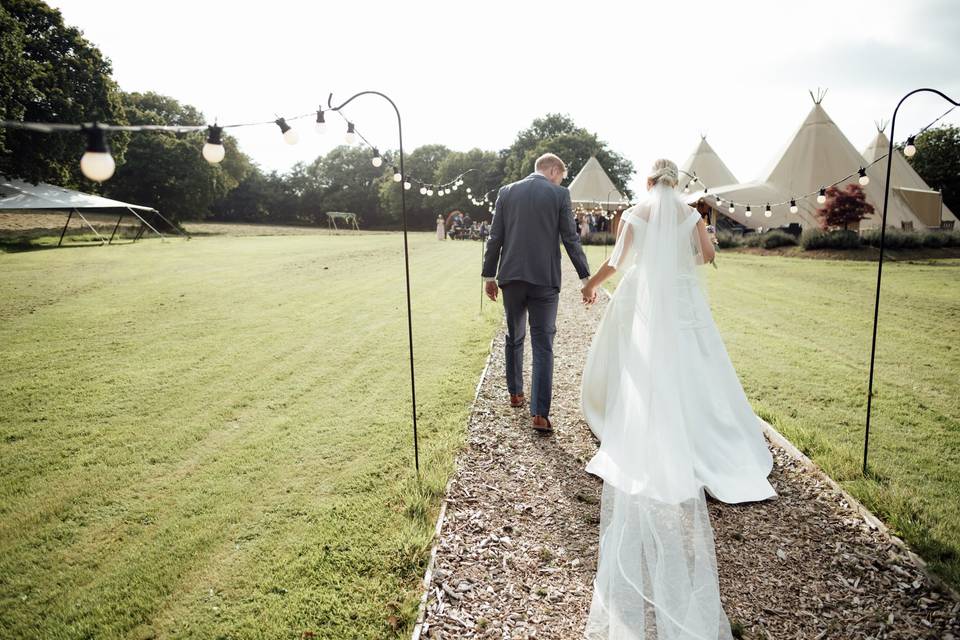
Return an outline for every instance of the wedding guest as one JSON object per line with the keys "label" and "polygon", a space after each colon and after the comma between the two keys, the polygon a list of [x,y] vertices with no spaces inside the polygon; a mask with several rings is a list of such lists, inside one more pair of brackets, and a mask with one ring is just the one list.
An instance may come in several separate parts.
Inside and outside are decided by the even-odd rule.
{"label": "wedding guest", "polygon": [[437,240],[441,241],[445,239],[445,224],[442,215],[438,215],[436,221],[436,234]]}

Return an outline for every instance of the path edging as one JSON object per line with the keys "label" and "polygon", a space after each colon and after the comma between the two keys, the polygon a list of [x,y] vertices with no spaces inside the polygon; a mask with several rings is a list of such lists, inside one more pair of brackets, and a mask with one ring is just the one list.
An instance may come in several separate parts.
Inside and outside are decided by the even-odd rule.
{"label": "path edging", "polygon": [[931,571],[926,561],[914,552],[905,541],[896,535],[874,514],[857,499],[844,489],[815,463],[765,420],[757,415],[765,434],[771,442],[800,463],[809,471],[819,479],[823,481],[839,494],[850,505],[854,508],[869,527],[876,530],[904,553],[915,566],[922,571],[929,581],[952,596],[955,600],[960,601],[960,594],[950,585]]}
{"label": "path edging", "polygon": [[[458,465],[456,465],[445,487],[443,497],[434,530],[433,539],[427,568],[422,579],[422,593],[418,607],[416,622],[412,633],[411,640],[420,640],[424,629],[424,623],[431,582],[447,507],[450,490],[453,480],[456,475]],[[485,365],[479,377],[474,398],[469,408],[467,427],[468,428],[475,411],[481,388],[489,370],[493,355],[493,350],[497,335],[496,331],[491,340]]]}

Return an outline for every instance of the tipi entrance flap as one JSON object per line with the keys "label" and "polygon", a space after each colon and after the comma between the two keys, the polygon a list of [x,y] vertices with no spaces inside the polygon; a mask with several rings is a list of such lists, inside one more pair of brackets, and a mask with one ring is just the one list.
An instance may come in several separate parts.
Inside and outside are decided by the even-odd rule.
{"label": "tipi entrance flap", "polygon": [[939,192],[928,190],[903,187],[893,187],[892,190],[903,199],[914,213],[927,228],[941,228],[942,197]]}

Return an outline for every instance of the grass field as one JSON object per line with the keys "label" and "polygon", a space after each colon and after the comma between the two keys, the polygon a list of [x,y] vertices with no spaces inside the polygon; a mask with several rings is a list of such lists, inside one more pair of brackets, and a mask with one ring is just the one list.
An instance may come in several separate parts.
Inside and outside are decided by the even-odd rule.
{"label": "grass field", "polygon": [[[861,472],[869,355],[876,273],[876,263],[775,257],[721,252],[718,270],[706,269],[711,306],[737,371],[756,412],[766,419],[909,542],[952,585],[960,587],[960,289],[960,260],[942,260],[919,263],[886,263],[884,269],[870,445],[870,475],[865,478]],[[605,255],[603,247],[590,247],[591,264],[599,264]]]}
{"label": "grass field", "polygon": [[[412,238],[423,484],[412,479],[401,242],[399,235],[305,236],[208,236],[186,241],[0,254],[0,467],[0,636],[57,638],[256,637],[383,638],[409,631],[438,498],[463,435],[466,413],[500,309],[489,305],[478,315],[479,244],[434,241],[429,233]],[[960,261],[889,265],[885,272],[870,478],[859,476],[874,272],[872,263],[722,254],[719,271],[707,270],[712,306],[753,407],[896,529],[953,584],[960,584],[960,395],[957,382],[960,297],[954,292]],[[604,247],[590,247],[592,265],[600,264]]]}
{"label": "grass field", "polygon": [[384,638],[409,632],[439,498],[463,435],[466,415],[499,313],[490,305],[479,315],[478,243],[437,243],[429,233],[412,236],[422,484],[413,475],[401,237],[394,234],[357,236],[207,237],[186,241],[0,254],[0,479],[0,637],[87,638],[301,638]]}

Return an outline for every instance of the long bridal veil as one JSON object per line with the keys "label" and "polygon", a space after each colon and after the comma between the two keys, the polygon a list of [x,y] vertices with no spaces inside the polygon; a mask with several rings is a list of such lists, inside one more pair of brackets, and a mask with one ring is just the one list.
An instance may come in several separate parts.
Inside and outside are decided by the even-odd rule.
{"label": "long bridal veil", "polygon": [[606,640],[731,640],[730,626],[720,602],[714,542],[702,484],[695,475],[693,445],[689,439],[690,401],[698,393],[686,377],[681,345],[684,325],[696,311],[687,308],[689,297],[683,294],[685,287],[697,286],[696,263],[701,262],[696,225],[700,215],[683,203],[669,185],[658,183],[643,202],[625,212],[610,263],[623,277],[593,341],[584,378],[583,411],[602,444],[586,469],[604,480],[602,500],[600,554],[586,636]]}

